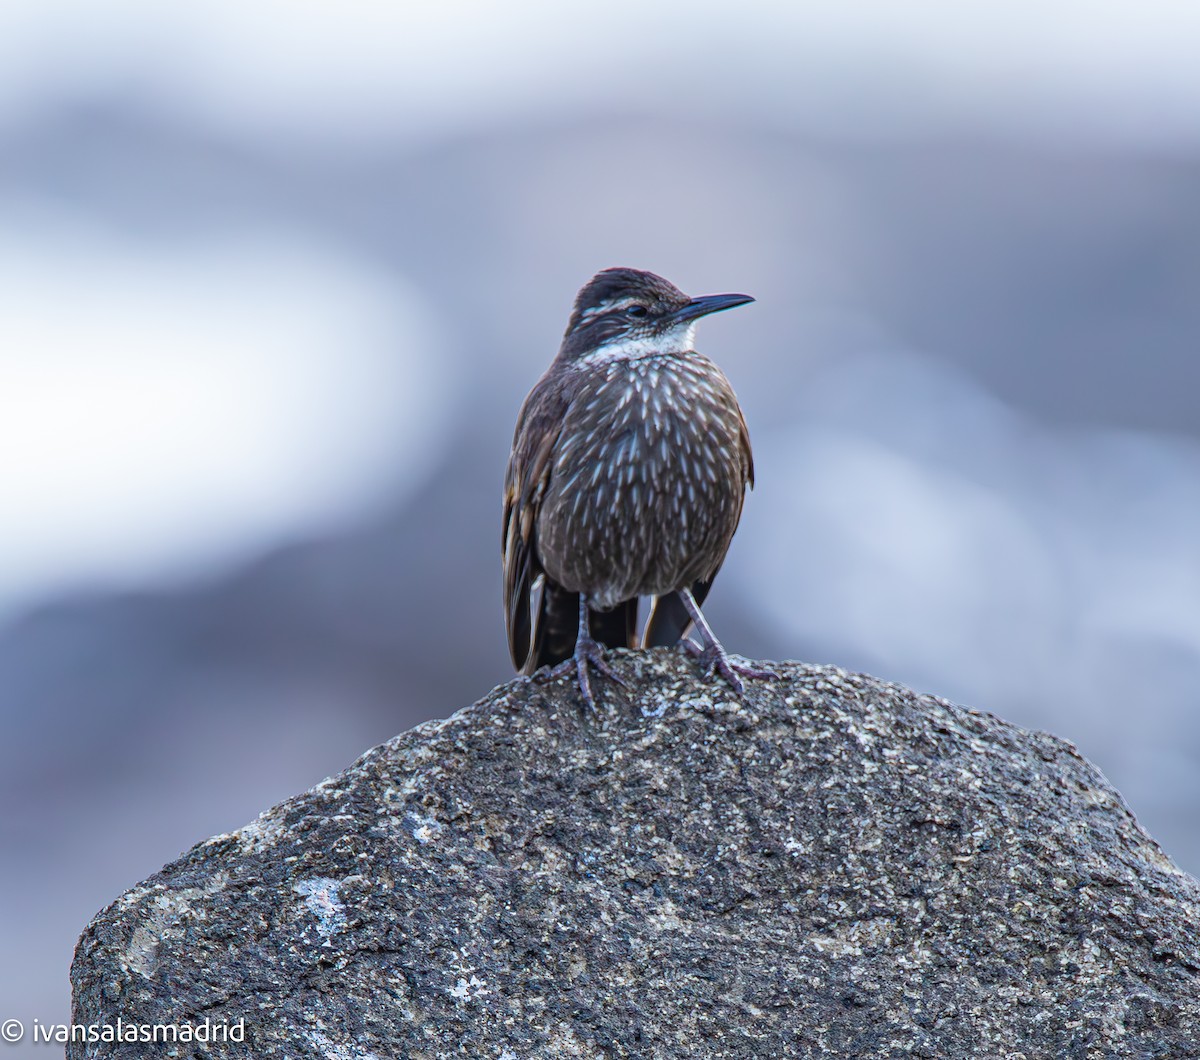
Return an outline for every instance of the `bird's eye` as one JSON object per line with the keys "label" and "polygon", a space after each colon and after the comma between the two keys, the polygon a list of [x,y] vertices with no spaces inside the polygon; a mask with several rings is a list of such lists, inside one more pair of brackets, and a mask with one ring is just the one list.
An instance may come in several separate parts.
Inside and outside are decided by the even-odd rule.
{"label": "bird's eye", "polygon": [[647,315],[648,311],[644,305],[633,305],[626,308],[625,313],[631,317],[643,317]]}

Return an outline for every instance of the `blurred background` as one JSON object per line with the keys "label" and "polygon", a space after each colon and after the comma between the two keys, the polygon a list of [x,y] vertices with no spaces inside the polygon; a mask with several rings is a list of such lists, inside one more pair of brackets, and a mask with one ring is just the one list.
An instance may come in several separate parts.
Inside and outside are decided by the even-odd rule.
{"label": "blurred background", "polygon": [[702,323],[699,346],[722,364],[740,394],[755,443],[759,480],[707,613],[732,651],[858,668],[1066,737],[1100,765],[1169,854],[1191,872],[1200,868],[1200,357],[1200,9],[1190,2],[1025,0],[684,3],[444,0],[437,4],[41,0],[0,5],[0,1018],[67,1020],[71,947],[93,913],[186,848],[341,770],[362,751],[425,718],[445,716],[510,677],[499,600],[499,493],[518,404],[554,353],[576,289],[601,266],[650,267],[690,292],[749,291],[758,304]]}

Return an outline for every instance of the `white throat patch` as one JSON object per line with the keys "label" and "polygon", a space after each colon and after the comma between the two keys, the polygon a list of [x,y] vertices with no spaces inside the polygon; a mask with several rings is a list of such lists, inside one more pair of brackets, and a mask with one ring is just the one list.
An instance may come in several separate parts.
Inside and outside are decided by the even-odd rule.
{"label": "white throat patch", "polygon": [[686,322],[678,325],[655,337],[628,337],[604,344],[582,358],[577,362],[591,365],[619,360],[632,360],[650,356],[678,354],[694,350],[695,322]]}

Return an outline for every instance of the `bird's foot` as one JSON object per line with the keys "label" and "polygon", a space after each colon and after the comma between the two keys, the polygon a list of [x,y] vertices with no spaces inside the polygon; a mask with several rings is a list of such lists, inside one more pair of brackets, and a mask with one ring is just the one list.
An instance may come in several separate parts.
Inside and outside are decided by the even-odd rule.
{"label": "bird's foot", "polygon": [[758,679],[767,679],[778,678],[779,674],[773,670],[756,668],[744,663],[734,662],[719,642],[715,641],[702,648],[686,636],[681,643],[687,652],[697,658],[701,666],[706,680],[711,680],[715,671],[730,685],[736,694],[741,695],[744,691],[743,677]]}
{"label": "bird's foot", "polygon": [[593,666],[603,676],[626,688],[628,684],[610,665],[605,659],[602,646],[592,638],[577,638],[573,657],[557,665],[551,672],[556,676],[564,675],[573,669],[576,675],[580,692],[585,703],[594,713],[598,710],[592,690],[588,666]]}

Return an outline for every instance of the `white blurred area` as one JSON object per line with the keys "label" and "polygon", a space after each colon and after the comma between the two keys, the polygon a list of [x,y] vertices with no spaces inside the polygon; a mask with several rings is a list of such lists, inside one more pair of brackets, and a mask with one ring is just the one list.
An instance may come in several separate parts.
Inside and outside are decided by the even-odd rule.
{"label": "white blurred area", "polygon": [[552,355],[575,290],[598,267],[650,267],[695,293],[745,289],[759,302],[702,325],[698,344],[723,365],[742,397],[754,441],[759,481],[706,611],[730,650],[865,669],[1071,739],[1108,774],[1148,829],[1186,869],[1200,867],[1200,418],[1200,310],[1200,6],[1188,0],[648,3],[485,2],[46,0],[0,4],[0,845],[0,928],[2,1017],[67,1019],[66,972],[74,939],[96,910],[194,842],[240,825],[408,724],[454,710],[509,676],[499,606],[499,489],[517,406]]}
{"label": "white blurred area", "polygon": [[991,126],[1077,138],[1162,143],[1200,138],[1200,89],[1194,76],[1200,9],[1188,0],[983,0],[968,4],[945,0],[839,2],[748,0],[734,7],[711,0],[616,0],[588,8],[546,0],[459,0],[401,4],[348,0],[335,5],[306,0],[208,0],[165,4],[152,0],[46,0],[0,6],[0,108],[19,118],[30,95],[48,98],[117,84],[229,128],[370,137],[383,123],[435,137],[524,112],[602,113],[622,107],[712,107],[717,115],[811,121],[853,135],[907,135],[941,125]]}
{"label": "white blurred area", "polygon": [[6,304],[0,319],[0,451],[8,456],[0,465],[0,615],[51,593],[195,577],[304,531],[325,531],[343,513],[368,509],[383,490],[413,485],[421,465],[397,457],[445,436],[447,365],[427,308],[404,281],[283,233],[242,233],[177,243],[122,238],[41,203],[0,201],[0,285]]}

